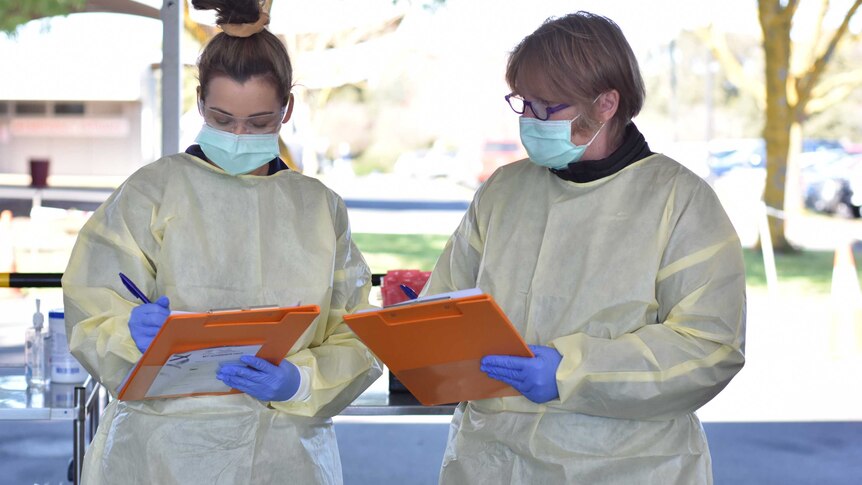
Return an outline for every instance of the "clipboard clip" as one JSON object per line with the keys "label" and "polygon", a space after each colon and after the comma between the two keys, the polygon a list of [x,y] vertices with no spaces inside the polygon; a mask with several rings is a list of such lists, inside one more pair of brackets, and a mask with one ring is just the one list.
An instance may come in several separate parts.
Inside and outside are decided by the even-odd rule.
{"label": "clipboard clip", "polygon": [[223,312],[238,311],[248,310],[250,308],[248,307],[233,307],[229,308],[216,308],[207,310],[206,313],[210,314]]}
{"label": "clipboard clip", "polygon": [[[271,308],[276,309],[281,307],[279,305],[271,304],[265,304],[263,305],[244,306],[238,307],[226,308],[210,309],[205,313],[213,313],[233,311],[244,311],[264,309]],[[300,306],[301,300],[292,306]]]}
{"label": "clipboard clip", "polygon": [[434,295],[417,299],[408,300],[396,303],[384,307],[382,307],[386,309],[412,305],[417,304],[451,299],[451,296],[444,294],[442,295]]}

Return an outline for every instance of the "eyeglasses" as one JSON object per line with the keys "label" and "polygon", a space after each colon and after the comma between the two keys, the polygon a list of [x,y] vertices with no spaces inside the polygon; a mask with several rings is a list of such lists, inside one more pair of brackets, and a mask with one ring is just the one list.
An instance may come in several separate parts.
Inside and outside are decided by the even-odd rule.
{"label": "eyeglasses", "polygon": [[252,134],[267,134],[277,132],[285,115],[286,107],[275,113],[243,117],[238,117],[231,115],[209,108],[204,108],[202,111],[205,122],[210,126],[221,131],[231,132],[235,132],[238,126],[243,126],[245,132]]}
{"label": "eyeglasses", "polygon": [[569,107],[569,104],[559,104],[554,106],[550,106],[540,101],[528,101],[516,94],[511,93],[505,96],[506,101],[514,112],[520,115],[524,114],[526,107],[529,107],[532,112],[538,119],[543,121],[548,120],[551,114],[562,110]]}

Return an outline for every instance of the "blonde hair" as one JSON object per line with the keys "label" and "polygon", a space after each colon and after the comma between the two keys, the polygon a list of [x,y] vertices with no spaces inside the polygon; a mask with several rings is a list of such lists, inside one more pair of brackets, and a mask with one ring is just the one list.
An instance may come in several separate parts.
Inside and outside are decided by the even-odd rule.
{"label": "blonde hair", "polygon": [[645,97],[645,89],[636,57],[618,25],[608,18],[582,11],[559,18],[549,18],[534,32],[523,39],[510,54],[506,74],[507,83],[514,92],[530,87],[543,89],[558,94],[560,98],[547,101],[561,102],[579,107],[584,114],[576,121],[577,129],[582,130],[594,129],[599,124],[591,115],[590,107],[600,94],[615,89],[619,94],[619,103],[616,113],[605,128],[611,131],[612,140],[621,138],[626,125],[641,111]]}

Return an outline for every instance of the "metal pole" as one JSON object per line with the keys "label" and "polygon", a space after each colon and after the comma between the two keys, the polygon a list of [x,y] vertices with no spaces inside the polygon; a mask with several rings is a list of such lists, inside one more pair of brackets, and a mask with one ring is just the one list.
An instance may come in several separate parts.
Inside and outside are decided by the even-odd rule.
{"label": "metal pole", "polygon": [[87,406],[86,391],[87,382],[82,386],[76,386],[74,389],[74,401],[76,417],[73,421],[73,448],[74,470],[73,484],[79,484],[82,477],[82,468],[84,453],[86,445],[85,438],[86,404]]}
{"label": "metal pole", "polygon": [[161,120],[162,132],[161,155],[165,156],[179,152],[180,119],[181,113],[181,91],[182,65],[180,57],[180,43],[182,28],[182,18],[183,14],[181,0],[164,0],[161,15],[163,26],[163,48],[161,88]]}
{"label": "metal pole", "polygon": [[[771,212],[764,202],[761,202],[761,217],[759,217],[759,230],[760,242],[764,264],[764,269],[767,282],[767,287],[768,293],[772,296],[778,296],[778,281],[777,272],[768,218]],[[783,218],[783,213],[776,211],[772,215]]]}

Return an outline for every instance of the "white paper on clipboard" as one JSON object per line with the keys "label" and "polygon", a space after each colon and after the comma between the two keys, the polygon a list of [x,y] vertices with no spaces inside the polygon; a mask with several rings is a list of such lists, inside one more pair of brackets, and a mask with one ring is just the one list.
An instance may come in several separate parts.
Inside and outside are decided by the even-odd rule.
{"label": "white paper on clipboard", "polygon": [[243,365],[238,358],[243,355],[255,355],[262,345],[248,345],[246,346],[230,346],[211,348],[172,354],[161,368],[146,394],[147,398],[198,393],[226,392],[231,388],[215,377],[220,366],[231,363]]}

